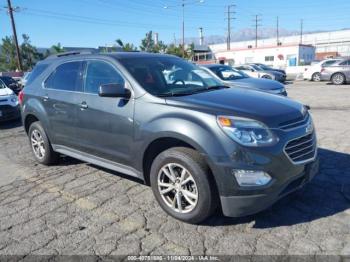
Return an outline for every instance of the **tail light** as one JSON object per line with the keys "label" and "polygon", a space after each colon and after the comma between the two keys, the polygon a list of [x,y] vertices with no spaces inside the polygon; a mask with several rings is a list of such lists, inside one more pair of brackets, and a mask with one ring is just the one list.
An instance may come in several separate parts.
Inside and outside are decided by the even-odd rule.
{"label": "tail light", "polygon": [[19,92],[18,97],[19,104],[22,105],[24,97],[24,93],[23,90]]}

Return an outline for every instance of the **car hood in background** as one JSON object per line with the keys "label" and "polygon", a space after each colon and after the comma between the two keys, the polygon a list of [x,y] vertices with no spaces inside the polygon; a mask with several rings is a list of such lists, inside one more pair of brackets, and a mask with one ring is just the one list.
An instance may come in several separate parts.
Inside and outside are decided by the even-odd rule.
{"label": "car hood in background", "polygon": [[225,84],[227,84],[232,87],[236,87],[249,88],[259,90],[269,91],[274,90],[279,90],[284,88],[284,85],[276,81],[267,79],[259,78],[244,78],[235,80],[228,81],[224,81]]}
{"label": "car hood in background", "polygon": [[7,96],[12,95],[14,94],[12,90],[8,88],[1,88],[0,91],[0,96]]}
{"label": "car hood in background", "polygon": [[216,115],[225,115],[246,117],[258,120],[266,124],[272,128],[277,127],[280,123],[297,119],[303,117],[303,106],[299,103],[290,99],[280,96],[273,95],[263,92],[240,88],[229,88],[219,90],[178,97],[170,97],[165,100],[168,105],[209,113]]}

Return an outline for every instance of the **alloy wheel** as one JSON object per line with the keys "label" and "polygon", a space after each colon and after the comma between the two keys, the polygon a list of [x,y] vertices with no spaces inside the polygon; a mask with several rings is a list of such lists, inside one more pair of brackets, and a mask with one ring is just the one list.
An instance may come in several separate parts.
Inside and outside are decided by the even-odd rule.
{"label": "alloy wheel", "polygon": [[45,143],[43,138],[42,135],[39,130],[36,129],[32,131],[31,138],[31,142],[32,148],[34,153],[37,158],[42,159],[45,157]]}
{"label": "alloy wheel", "polygon": [[161,197],[168,207],[169,207],[174,211],[180,213],[188,213],[192,211],[197,205],[198,199],[198,191],[196,183],[192,175],[186,168],[179,164],[175,163],[169,163],[162,167],[159,172],[157,181],[158,183],[158,189]]}

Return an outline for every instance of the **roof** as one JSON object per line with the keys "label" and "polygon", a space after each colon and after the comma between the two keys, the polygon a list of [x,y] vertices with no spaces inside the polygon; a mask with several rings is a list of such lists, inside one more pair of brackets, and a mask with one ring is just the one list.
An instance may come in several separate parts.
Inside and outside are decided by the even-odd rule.
{"label": "roof", "polygon": [[55,59],[63,59],[63,60],[71,58],[75,58],[84,57],[82,58],[90,57],[94,57],[98,56],[105,57],[111,57],[117,59],[117,60],[122,59],[139,58],[160,57],[176,57],[172,55],[154,53],[140,52],[118,52],[106,53],[82,52],[73,52],[75,51],[71,52],[59,53],[48,57],[46,60]]}

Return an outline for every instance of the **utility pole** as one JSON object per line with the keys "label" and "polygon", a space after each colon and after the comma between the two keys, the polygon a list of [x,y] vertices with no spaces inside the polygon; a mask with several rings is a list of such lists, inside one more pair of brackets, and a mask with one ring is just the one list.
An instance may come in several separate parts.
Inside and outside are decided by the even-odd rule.
{"label": "utility pole", "polygon": [[261,20],[260,15],[256,14],[258,15],[255,15],[254,21],[255,25],[254,23],[255,29],[255,48],[259,47],[258,46],[258,28],[262,25],[258,23],[262,21]]}
{"label": "utility pole", "polygon": [[303,19],[301,19],[300,22],[300,44],[304,43],[303,42]]}
{"label": "utility pole", "polygon": [[276,32],[277,41],[277,45],[278,47],[280,42],[279,39],[279,18],[277,15],[277,19],[276,23],[277,21]]}
{"label": "utility pole", "polygon": [[18,43],[17,35],[14,18],[13,13],[13,11],[17,11],[13,8],[12,9],[11,0],[7,0],[8,6],[8,12],[10,16],[13,33],[13,36],[15,44],[17,57],[17,62],[19,71],[23,71],[22,63],[19,46]]}
{"label": "utility pole", "polygon": [[182,9],[183,13],[182,20],[182,48],[183,58],[185,58],[185,0],[182,0]]}
{"label": "utility pole", "polygon": [[231,48],[231,21],[234,20],[235,20],[234,15],[236,12],[231,10],[237,6],[233,4],[232,5],[228,5],[227,10],[227,42],[227,50],[230,50]]}

